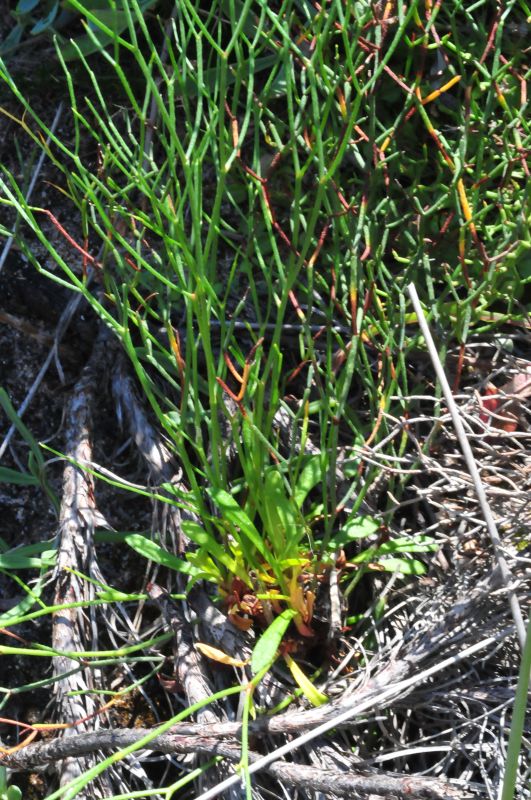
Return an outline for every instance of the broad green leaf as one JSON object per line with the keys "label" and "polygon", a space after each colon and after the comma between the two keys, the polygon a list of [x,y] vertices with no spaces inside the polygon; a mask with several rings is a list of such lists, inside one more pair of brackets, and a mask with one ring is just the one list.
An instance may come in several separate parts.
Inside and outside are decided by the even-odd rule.
{"label": "broad green leaf", "polygon": [[80,58],[80,55],[87,56],[100,51],[115,42],[115,38],[106,34],[101,31],[97,32],[97,42],[87,34],[79,37],[69,43],[62,37],[57,37],[57,46],[61,53],[62,58],[67,62]]}
{"label": "broad green leaf", "polygon": [[0,483],[8,483],[22,485],[39,485],[39,480],[35,476],[28,473],[23,473],[16,470],[5,467],[0,467]]}
{"label": "broad green leaf", "polygon": [[23,569],[47,567],[52,566],[55,560],[55,551],[48,551],[43,553],[41,557],[32,557],[20,555],[16,551],[10,553],[0,554],[0,568],[8,570],[13,569]]}
{"label": "broad green leaf", "polygon": [[37,542],[3,552],[4,554],[11,553],[24,556],[30,556],[39,555],[51,552],[55,552],[53,546],[53,540],[49,540],[45,541]]}
{"label": "broad green leaf", "polygon": [[181,573],[188,574],[194,574],[195,570],[194,566],[188,562],[168,552],[151,540],[142,535],[133,533],[125,536],[125,540],[130,547],[146,558]]}
{"label": "broad green leaf", "polygon": [[245,512],[229,493],[222,489],[210,489],[209,493],[221,512],[223,518],[239,529],[244,536],[250,541],[267,562],[270,558],[266,546],[260,534]]}
{"label": "broad green leaf", "polygon": [[516,252],[518,256],[516,260],[516,265],[522,281],[529,282],[531,279],[531,243],[527,242],[521,242]]}
{"label": "broad green leaf", "polygon": [[19,14],[26,14],[30,12],[40,4],[41,0],[19,0],[14,13],[18,15]]}
{"label": "broad green leaf", "polygon": [[[88,11],[89,11],[93,14],[97,15],[100,11],[109,9],[110,4],[110,0],[89,0],[89,2],[85,2],[85,5]],[[80,13],[80,9],[75,6],[67,0],[62,0],[67,8],[74,9]],[[121,4],[122,6],[123,0],[117,0],[116,4],[118,8]]]}
{"label": "broad green leaf", "polygon": [[[98,28],[97,22],[89,18],[89,25],[93,34],[96,34],[96,41],[88,34],[80,36],[71,42],[61,37],[58,46],[65,61],[69,61],[79,58],[80,52],[84,57],[103,49],[107,46],[116,42],[117,38],[128,26],[126,13],[122,10],[109,8],[109,3],[95,0],[86,8],[95,18],[112,31],[114,35],[109,34]],[[145,11],[155,4],[156,0],[144,0],[138,4],[141,10]]]}
{"label": "broad green leaf", "polygon": [[372,518],[367,516],[355,516],[346,523],[333,537],[329,547],[333,549],[346,544],[351,541],[366,538],[374,534],[379,529],[379,523]]}
{"label": "broad green leaf", "polygon": [[33,586],[30,593],[25,597],[15,606],[6,611],[0,615],[0,627],[8,626],[12,620],[25,615],[27,613],[32,609],[43,590],[44,576],[40,577],[36,585]]}
{"label": "broad green leaf", "polygon": [[194,565],[194,570],[200,571],[204,579],[217,584],[221,583],[224,577],[224,573],[214,561],[206,550],[199,549],[194,551],[187,553],[187,561]]}
{"label": "broad green leaf", "polygon": [[286,95],[287,91],[287,85],[286,70],[283,65],[279,70],[271,85],[271,95],[277,98]]}
{"label": "broad green leaf", "polygon": [[396,573],[400,573],[404,575],[424,575],[427,571],[425,565],[421,562],[415,559],[384,558],[378,561],[379,566],[387,572]]}
{"label": "broad green leaf", "polygon": [[0,767],[0,800],[22,800],[22,790],[16,785],[7,786],[7,771],[5,767]]}
{"label": "broad green leaf", "polygon": [[283,571],[291,567],[299,567],[301,568],[307,566],[309,562],[308,558],[301,557],[299,558],[292,558],[282,559],[278,561],[279,567]]}
{"label": "broad green leaf", "polygon": [[[91,9],[92,13],[97,17],[99,21],[109,28],[114,32],[119,33],[123,31],[127,26],[127,16],[126,12],[106,7],[108,8],[100,10]],[[90,21],[88,26],[93,30],[98,31],[99,29],[96,22]]]}
{"label": "broad green leaf", "polygon": [[30,33],[32,35],[38,35],[42,33],[50,27],[53,23],[57,15],[59,8],[59,2],[55,2],[53,5],[48,14],[44,17],[37,21],[35,25],[31,28]]}
{"label": "broad green leaf", "polygon": [[[262,508],[261,514],[264,524],[266,534],[276,555],[283,553],[286,545],[287,535],[278,504],[278,490],[275,486],[275,479],[273,476],[279,473],[273,472],[267,472],[265,479],[261,498]],[[278,477],[282,480],[281,476]]]}
{"label": "broad green leaf", "polygon": [[311,490],[321,481],[322,475],[319,455],[311,455],[299,475],[293,496],[296,506],[300,508]]}
{"label": "broad green leaf", "polygon": [[375,556],[398,553],[408,553],[436,551],[440,546],[430,537],[421,535],[412,539],[404,538],[392,539],[379,545],[374,552]]}
{"label": "broad green leaf", "polygon": [[5,552],[0,555],[0,567],[7,570],[12,569],[18,569],[39,568],[52,566],[55,561],[56,550],[52,549],[50,542],[38,542],[26,546],[12,549]]}
{"label": "broad green leaf", "polygon": [[277,652],[283,637],[290,623],[297,613],[294,609],[287,609],[277,616],[273,621],[259,638],[252,652],[251,665],[252,673],[256,675],[271,664],[275,660]]}
{"label": "broad green leaf", "polygon": [[293,499],[288,497],[282,476],[278,469],[268,470],[265,477],[263,504],[265,514],[267,518],[267,533],[276,553],[280,557],[293,555],[292,550],[297,547],[299,541],[304,531],[300,514],[297,510]]}
{"label": "broad green leaf", "polygon": [[191,591],[194,586],[198,583],[205,581],[211,583],[218,583],[218,581],[213,575],[209,573],[204,573],[199,571],[190,576],[187,585],[187,592]]}
{"label": "broad green leaf", "polygon": [[5,38],[0,46],[0,55],[5,56],[11,51],[15,50],[20,42],[25,29],[25,26],[21,23],[17,23],[11,30],[7,37]]}
{"label": "broad green leaf", "polygon": [[111,602],[125,602],[131,599],[131,595],[112,588],[108,588],[101,591],[96,592],[96,598],[100,600]]}
{"label": "broad green leaf", "polygon": [[[94,533],[94,540],[98,543],[107,543],[118,544],[124,542],[127,536],[134,534],[138,535],[139,531],[115,531],[102,528],[97,528]],[[147,531],[143,536],[146,537],[149,535]]]}
{"label": "broad green leaf", "polygon": [[328,701],[327,696],[319,691],[313,684],[300,667],[287,653],[284,658],[289,669],[294,679],[307,699],[316,707],[322,705]]}
{"label": "broad green leaf", "polygon": [[[208,96],[208,92],[214,92],[219,78],[219,67],[204,69],[201,83],[199,83],[197,76],[190,77],[186,79],[185,84],[181,81],[175,86],[175,96],[183,95],[194,97],[201,93]],[[227,81],[228,86],[234,84],[236,80],[235,74],[243,74],[252,69],[255,75],[262,71],[271,69],[278,62],[278,57],[275,53],[274,55],[261,56],[250,61],[242,59],[237,73],[236,72],[229,74]],[[264,236],[265,245],[271,250],[270,239],[268,236]]]}
{"label": "broad green leaf", "polygon": [[227,551],[214,538],[207,530],[197,523],[193,521],[184,521],[182,524],[183,533],[202,549],[215,558],[228,570],[234,573],[236,570],[236,564],[234,560]]}
{"label": "broad green leaf", "polygon": [[[221,0],[220,7],[227,18],[230,19],[232,12],[237,20],[239,20],[245,8],[245,3],[241,0]],[[241,31],[246,35],[248,39],[252,40],[256,30],[255,14],[250,11],[254,8],[252,3],[247,14]]]}

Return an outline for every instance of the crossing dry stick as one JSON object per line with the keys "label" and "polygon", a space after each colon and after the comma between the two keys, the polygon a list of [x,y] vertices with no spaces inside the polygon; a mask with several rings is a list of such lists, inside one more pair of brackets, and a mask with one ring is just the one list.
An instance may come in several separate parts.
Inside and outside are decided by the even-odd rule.
{"label": "crossing dry stick", "polygon": [[[451,656],[435,665],[394,684],[392,684],[376,698],[373,697],[342,713],[309,731],[299,736],[249,765],[248,773],[251,774],[265,768],[285,755],[320,737],[320,736],[394,697],[423,682],[432,676],[457,663],[495,642],[500,636],[495,636],[484,639],[465,649],[460,653]],[[220,796],[223,792],[241,781],[241,775],[235,774],[197,797],[195,800],[208,800]],[[505,630],[503,637],[508,634]]]}
{"label": "crossing dry stick", "polygon": [[511,611],[521,648],[524,648],[526,637],[526,628],[516,593],[510,584],[514,581],[503,552],[501,539],[487,499],[486,493],[479,472],[457,405],[454,400],[452,392],[421,306],[417,291],[414,284],[409,284],[408,291],[415,310],[420,328],[425,339],[432,362],[443,392],[467,466],[469,470],[492,544],[495,556],[501,576],[507,590]]}

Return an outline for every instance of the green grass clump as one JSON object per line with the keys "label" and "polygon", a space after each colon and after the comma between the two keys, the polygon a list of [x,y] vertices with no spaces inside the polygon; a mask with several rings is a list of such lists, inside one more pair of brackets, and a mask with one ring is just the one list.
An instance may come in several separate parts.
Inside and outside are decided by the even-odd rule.
{"label": "green grass clump", "polygon": [[[370,3],[222,0],[207,7],[194,0],[178,3],[171,18],[161,23],[136,0],[120,5],[121,33],[83,3],[73,0],[71,6],[87,20],[87,35],[99,53],[96,62],[75,42],[56,45],[71,104],[71,139],[51,135],[46,149],[59,171],[71,214],[58,220],[54,208],[29,207],[13,176],[4,170],[1,201],[20,214],[20,245],[39,271],[79,292],[120,339],[160,427],[183,466],[188,491],[174,498],[199,517],[186,531],[200,549],[190,556],[194,579],[208,577],[229,597],[236,578],[274,605],[279,598],[297,612],[299,628],[311,621],[309,589],[301,594],[301,577],[309,570],[315,579],[343,544],[342,532],[356,526],[365,494],[379,468],[363,469],[356,448],[383,442],[382,452],[391,462],[405,454],[407,430],[396,436],[394,421],[411,411],[410,397],[417,389],[413,363],[420,336],[403,290],[414,280],[437,330],[441,349],[502,322],[516,323],[526,318],[526,285],[531,278],[531,239],[524,195],[530,132],[524,114],[520,57],[513,34],[530,14],[525,3],[510,2],[498,17],[492,4]],[[39,145],[49,131],[4,65],[0,75],[21,110],[8,112]],[[63,272],[51,272],[34,254],[27,233],[35,235]],[[72,248],[70,257],[62,256],[42,228],[51,222]],[[348,491],[336,482],[341,447],[349,449]],[[366,551],[383,562],[408,548],[391,544]],[[390,476],[389,495],[401,496],[408,477]],[[239,468],[232,467],[225,451],[228,429],[232,433]],[[290,420],[289,447],[278,425],[279,412]],[[393,567],[407,572],[406,562],[397,558]],[[69,66],[73,50],[80,63]]]}
{"label": "green grass clump", "polygon": [[[531,14],[526,2],[394,2],[278,0],[181,0],[167,19],[158,19],[153,2],[69,2],[69,11],[84,21],[83,34],[69,42],[56,37],[57,63],[69,100],[68,134],[53,134],[16,81],[16,58],[0,65],[0,79],[10,99],[1,110],[47,153],[58,172],[49,207],[30,206],[14,176],[4,167],[0,181],[0,204],[17,214],[16,241],[40,273],[82,295],[120,341],[161,432],[183,470],[183,483],[153,487],[152,496],[186,510],[183,531],[194,546],[182,559],[142,534],[112,534],[146,558],[184,574],[190,585],[202,579],[215,585],[229,617],[243,629],[253,623],[258,633],[243,709],[245,736],[255,688],[280,651],[304,695],[316,706],[325,700],[282,646],[290,625],[311,642],[318,586],[337,568],[347,598],[368,569],[420,575],[425,567],[414,555],[434,549],[431,538],[392,535],[393,510],[403,497],[411,474],[397,468],[409,445],[406,418],[417,411],[415,396],[426,394],[417,366],[423,343],[405,291],[411,281],[416,285],[444,356],[450,344],[463,346],[471,336],[527,322],[531,273],[527,158],[531,145],[524,86],[528,75],[522,42]],[[40,600],[53,555],[49,543],[11,550],[2,542],[0,568],[20,584],[28,596],[3,618],[7,626],[57,611]],[[56,507],[42,452],[3,394],[0,403],[30,447],[29,473],[3,468],[0,481],[41,486]],[[118,650],[79,654],[112,662],[173,637],[171,632]],[[382,466],[387,469],[386,496],[373,516],[366,514],[365,499]],[[9,46],[14,49],[39,7],[58,14],[58,3],[29,3]],[[99,773],[143,742],[108,757],[63,794],[69,798]],[[513,791],[521,733],[516,720],[505,797]],[[212,700],[242,691],[237,685],[164,722],[145,742]],[[105,586],[93,604],[125,600],[121,593]],[[41,569],[32,590],[16,573],[28,567]],[[2,647],[3,654],[35,655],[32,647]],[[162,791],[168,798],[204,768]],[[18,792],[3,781],[0,792],[9,798]],[[380,461],[361,458],[371,445]],[[39,654],[51,658],[56,652],[40,646]],[[49,269],[42,248],[60,270]]]}

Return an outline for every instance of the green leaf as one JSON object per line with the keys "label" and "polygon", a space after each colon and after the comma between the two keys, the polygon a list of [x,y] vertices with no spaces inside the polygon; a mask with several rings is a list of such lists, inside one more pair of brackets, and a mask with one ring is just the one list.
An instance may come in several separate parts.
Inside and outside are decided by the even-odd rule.
{"label": "green leaf", "polygon": [[14,13],[18,15],[21,14],[25,14],[29,13],[38,6],[41,0],[19,0]]}
{"label": "green leaf", "polygon": [[296,662],[287,653],[284,658],[293,677],[307,699],[316,707],[322,705],[328,701],[328,697],[317,689]]}
{"label": "green leaf", "polygon": [[22,485],[39,485],[39,479],[33,475],[27,473],[23,473],[16,470],[5,467],[0,467],[0,483],[8,483]]}
{"label": "green leaf", "polygon": [[55,2],[50,11],[46,16],[42,18],[31,28],[30,33],[32,35],[37,35],[42,33],[50,27],[53,23],[57,15],[59,8],[59,3]]}
{"label": "green leaf", "polygon": [[125,540],[130,547],[146,558],[181,573],[193,575],[196,571],[193,565],[168,552],[151,540],[140,534],[130,534],[125,536]]}
{"label": "green leaf", "polygon": [[287,85],[286,70],[283,64],[280,68],[271,85],[271,93],[273,97],[279,97],[283,96],[287,94]]}
{"label": "green leaf", "polygon": [[299,475],[293,496],[296,506],[300,508],[311,490],[321,481],[322,477],[320,459],[320,455],[311,455]]}
{"label": "green leaf", "polygon": [[[222,489],[210,489],[209,493],[212,498],[220,510],[223,518],[229,522],[239,530],[254,546],[268,563],[270,560],[270,555],[260,534],[245,512],[229,493]],[[248,554],[244,548],[242,543],[242,548],[247,557]]]}
{"label": "green leaf", "polygon": [[378,561],[379,566],[388,572],[395,573],[400,573],[404,575],[424,575],[427,571],[425,565],[421,562],[415,559],[386,558]]}
{"label": "green leaf", "polygon": [[375,556],[398,553],[432,552],[437,550],[439,546],[431,537],[421,535],[411,539],[405,538],[393,539],[378,546],[374,552]]}
{"label": "green leaf", "polygon": [[356,516],[352,518],[334,535],[329,547],[333,549],[346,544],[351,541],[367,538],[375,533],[379,527],[379,523],[369,516]]}
{"label": "green leaf", "polygon": [[278,563],[279,567],[283,572],[288,569],[293,567],[297,567],[302,568],[308,564],[308,557],[301,557],[299,558],[293,557],[279,560]]}
{"label": "green leaf", "polygon": [[39,445],[29,430],[18,415],[5,389],[0,388],[0,404],[10,421],[15,427],[30,449],[34,456],[39,468],[44,468],[44,459],[40,449]]}
{"label": "green leaf", "polygon": [[187,554],[187,561],[192,564],[194,569],[197,573],[194,577],[201,575],[201,579],[218,584],[219,585],[223,580],[223,573],[207,552],[200,549]]}
{"label": "green leaf", "polygon": [[[23,569],[47,567],[52,566],[55,561],[55,556],[56,552],[49,550],[43,553],[41,557],[32,557],[21,554],[20,551],[12,551],[0,555],[0,568],[8,570],[13,569]],[[24,548],[20,548],[22,551]]]}
{"label": "green leaf", "polygon": [[[92,13],[97,17],[99,21],[109,28],[114,32],[118,34],[122,32],[127,26],[127,14],[123,11],[106,7],[106,9],[97,10],[91,9]],[[98,32],[99,28],[97,23],[91,20],[89,24],[90,29]]]}
{"label": "green leaf", "polygon": [[[200,84],[196,76],[187,78],[186,83],[180,82],[176,85],[175,96],[181,95],[193,97],[201,93],[206,95],[206,91],[214,92],[219,78],[219,67],[213,67],[203,71],[202,81]],[[246,71],[253,70],[254,74],[270,69],[278,62],[278,57],[275,53],[274,55],[261,56],[250,61],[242,59],[237,74],[245,74]],[[265,247],[271,249],[271,238],[265,234],[263,239]],[[230,74],[227,80],[227,85],[230,86],[236,82],[235,74]]]}
{"label": "green leaf", "polygon": [[65,62],[72,61],[81,57],[81,55],[88,56],[96,52],[99,52],[109,45],[115,43],[115,37],[111,36],[99,31],[96,40],[88,35],[83,35],[68,43],[64,37],[58,37],[57,41],[57,45]]}
{"label": "green leaf", "polygon": [[4,555],[9,552],[27,556],[40,555],[54,550],[53,544],[53,540],[44,540],[46,541],[37,542],[20,547],[5,551]]}
{"label": "green leaf", "polygon": [[[223,12],[229,20],[231,17],[232,12],[237,20],[241,17],[245,7],[243,0],[221,0],[220,5]],[[251,41],[253,38],[256,30],[255,15],[248,12],[242,27],[242,31]],[[252,9],[253,5],[249,7]]]}
{"label": "green leaf", "polygon": [[23,616],[31,610],[42,593],[44,581],[44,576],[41,576],[38,580],[36,585],[32,585],[31,593],[26,596],[17,604],[0,615],[0,627],[4,627],[10,624],[12,620],[16,619],[19,617]]}
{"label": "green leaf", "polygon": [[228,570],[234,573],[236,569],[236,565],[234,560],[230,555],[205,528],[193,521],[184,521],[182,524],[182,530],[191,540],[210,555],[217,559]]}
{"label": "green leaf", "polygon": [[278,470],[274,468],[266,473],[262,500],[264,521],[266,525],[267,536],[272,545],[276,555],[288,555],[289,547],[298,541],[302,526],[297,524],[298,520],[294,505],[287,495],[282,476]]}
{"label": "green leaf", "polygon": [[96,599],[111,602],[126,602],[132,596],[118,590],[112,589],[108,589],[96,593]]}
{"label": "green leaf", "polygon": [[283,637],[290,623],[297,613],[294,609],[287,609],[277,616],[260,637],[257,642],[252,652],[251,665],[251,670],[255,675],[265,669],[275,660],[277,652]]}
{"label": "green leaf", "polygon": [[22,23],[17,23],[11,30],[7,37],[3,41],[0,47],[0,55],[4,56],[11,51],[16,49],[22,38],[25,27]]}
{"label": "green leaf", "polygon": [[6,800],[22,800],[22,790],[18,786],[12,785],[7,789]]}
{"label": "green leaf", "polygon": [[[96,18],[89,20],[88,24],[92,32],[92,36],[88,34],[80,36],[71,42],[67,42],[65,38],[60,39],[58,44],[64,61],[76,60],[80,55],[87,56],[99,51],[114,43],[122,32],[128,27],[127,14],[118,8],[110,10],[108,1],[94,0],[89,7],[88,5],[86,10]],[[138,4],[143,13],[155,4],[157,0],[144,0]],[[111,35],[100,29],[96,20],[112,31]]]}
{"label": "green leaf", "polygon": [[[94,531],[94,539],[96,543],[109,543],[116,544],[124,542],[127,536],[134,534],[138,535],[138,531],[117,531],[99,528]],[[144,535],[146,537],[149,535],[147,531]]]}
{"label": "green leaf", "polygon": [[59,507],[59,503],[47,481],[45,475],[45,471],[46,465],[39,445],[29,430],[18,415],[5,389],[0,388],[0,404],[9,419],[30,449],[30,453],[28,459],[28,465],[32,473],[37,479],[48,497],[57,510]]}

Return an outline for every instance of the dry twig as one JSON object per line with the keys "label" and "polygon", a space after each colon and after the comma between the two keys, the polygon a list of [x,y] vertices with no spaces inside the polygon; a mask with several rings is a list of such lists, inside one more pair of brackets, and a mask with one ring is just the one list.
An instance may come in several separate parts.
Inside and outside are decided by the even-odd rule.
{"label": "dry twig", "polygon": [[510,571],[503,551],[501,539],[487,499],[486,494],[476,462],[460,415],[428,325],[414,284],[410,284],[408,288],[409,293],[438,378],[440,382],[444,395],[466,463],[471,475],[479,502],[492,543],[495,556],[502,578],[507,590],[511,611],[516,628],[521,648],[524,648],[526,637],[526,628],[516,593],[512,586],[513,578]]}
{"label": "dry twig", "polygon": [[[101,373],[106,361],[106,338],[101,332],[89,361],[75,387],[66,412],[65,453],[69,460],[64,469],[56,572],[55,605],[93,599],[93,586],[80,580],[73,570],[90,575],[97,573],[93,543],[93,535],[97,514],[94,495],[94,483],[91,475],[75,465],[91,458],[92,404]],[[96,713],[96,705],[91,695],[78,693],[94,688],[94,673],[88,669],[79,669],[78,662],[66,656],[54,656],[53,670],[58,679],[56,686],[56,703],[58,715],[62,722],[70,724],[64,731],[64,737],[71,737],[99,724]],[[93,641],[96,630],[89,631],[87,619],[80,608],[57,611],[53,616],[52,646],[57,650],[67,652],[83,652],[88,641]],[[69,757],[55,763],[60,775],[60,785],[64,786],[87,770],[94,762],[86,758]],[[83,720],[90,716],[90,722]]]}

